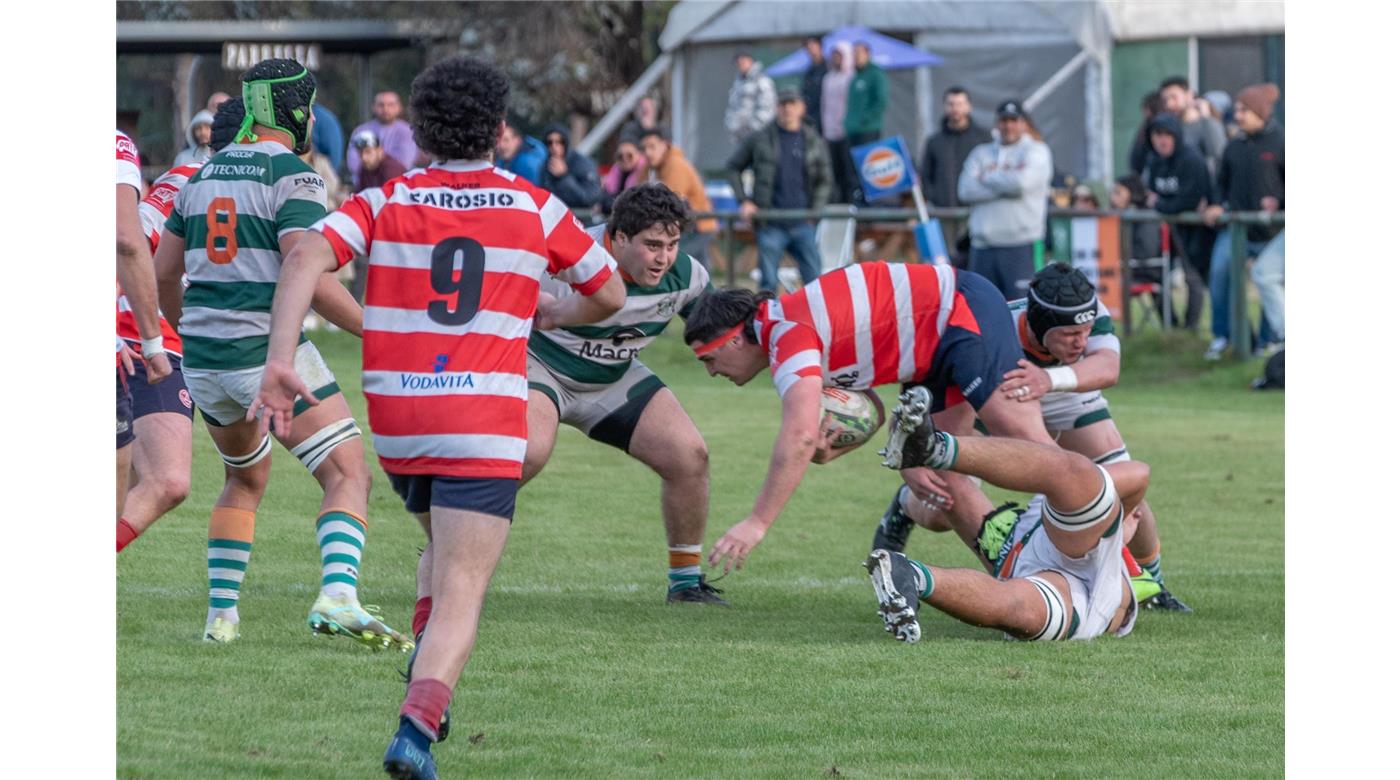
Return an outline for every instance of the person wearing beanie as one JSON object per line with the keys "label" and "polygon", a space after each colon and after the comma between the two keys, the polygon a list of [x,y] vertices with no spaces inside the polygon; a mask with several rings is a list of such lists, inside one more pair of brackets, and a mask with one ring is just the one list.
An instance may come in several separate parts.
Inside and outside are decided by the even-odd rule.
{"label": "person wearing beanie", "polygon": [[[1225,211],[1282,211],[1284,207],[1284,133],[1273,117],[1280,92],[1276,85],[1266,83],[1247,86],[1236,95],[1234,114],[1242,134],[1227,144],[1211,202],[1205,213],[1207,223],[1213,225]],[[1275,341],[1278,335],[1273,326],[1282,327],[1282,262],[1283,230],[1276,226],[1254,225],[1247,229],[1247,254],[1259,258],[1271,283],[1276,276],[1278,289],[1261,290],[1261,296],[1267,305],[1260,340],[1261,346]],[[1213,338],[1206,359],[1218,359],[1228,345],[1231,291],[1230,267],[1231,249],[1229,228],[1218,230],[1210,265],[1210,282]]]}

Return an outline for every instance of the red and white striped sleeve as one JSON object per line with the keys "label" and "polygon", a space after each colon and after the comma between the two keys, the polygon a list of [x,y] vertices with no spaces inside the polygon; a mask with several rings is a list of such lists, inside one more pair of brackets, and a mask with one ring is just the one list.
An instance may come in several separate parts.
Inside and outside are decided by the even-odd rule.
{"label": "red and white striped sleeve", "polygon": [[204,164],[200,162],[176,167],[163,174],[154,181],[139,205],[139,211],[143,229],[153,254],[157,251],[161,232],[172,210],[176,196],[189,179]]}
{"label": "red and white striped sleeve", "polygon": [[125,184],[134,188],[139,195],[142,191],[143,181],[140,169],[139,151],[131,138],[121,131],[117,131],[115,144],[116,150],[116,172],[117,184]]}
{"label": "red and white striped sleeve", "polygon": [[339,209],[329,214],[311,226],[310,230],[321,232],[332,246],[337,262],[337,267],[341,267],[355,257],[368,256],[372,245],[375,218],[387,199],[383,189],[367,189],[346,200]]}
{"label": "red and white striped sleeve", "polygon": [[822,378],[822,343],[817,333],[809,327],[796,322],[780,320],[764,326],[770,329],[764,342],[768,344],[768,356],[774,384],[781,398],[801,377],[813,377]]}
{"label": "red and white striped sleeve", "polygon": [[545,239],[548,272],[558,279],[569,284],[582,295],[592,295],[611,277],[616,266],[610,254],[592,239],[578,220],[556,196],[550,195],[540,207],[541,225]]}

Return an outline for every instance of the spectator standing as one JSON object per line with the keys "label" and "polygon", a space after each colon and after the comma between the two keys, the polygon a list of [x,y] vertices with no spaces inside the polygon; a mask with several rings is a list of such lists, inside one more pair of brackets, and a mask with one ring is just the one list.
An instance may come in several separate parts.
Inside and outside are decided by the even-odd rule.
{"label": "spectator standing", "polygon": [[634,107],[632,118],[623,127],[620,133],[620,137],[631,138],[635,144],[642,136],[643,132],[659,126],[659,108],[655,99],[649,96],[643,96]]}
{"label": "spectator standing", "polygon": [[[651,173],[651,180],[660,182],[685,201],[692,213],[713,211],[713,207],[705,191],[702,179],[680,149],[674,146],[663,128],[653,128],[642,135],[641,146]],[[718,230],[717,220],[709,218],[695,221],[692,229],[682,236],[680,249],[700,263],[708,270],[710,266],[708,249]]]}
{"label": "spectator standing", "polygon": [[[744,218],[752,220],[759,209],[821,209],[829,203],[832,174],[827,145],[815,128],[804,122],[805,106],[799,91],[787,87],[780,96],[777,119],[761,130],[750,135],[727,163],[731,184],[741,201],[740,211]],[[817,278],[822,264],[815,242],[815,223],[810,220],[773,222],[754,220],[760,268],[760,289],[772,291],[777,289],[777,267],[785,250],[796,260],[804,284]],[[741,178],[744,171],[752,171],[753,189],[751,197],[745,197]]]}
{"label": "spectator standing", "polygon": [[1030,135],[1027,115],[1018,101],[1008,99],[997,107],[997,139],[975,147],[965,163],[959,178],[958,198],[970,206],[971,251],[969,269],[993,282],[1008,300],[1026,297],[1029,281],[1036,271],[1038,257],[1043,257],[1048,197],[1053,167],[1049,146]]}
{"label": "spectator standing", "polygon": [[[1209,202],[1212,187],[1211,178],[1204,160],[1194,148],[1184,143],[1182,125],[1175,114],[1163,111],[1149,124],[1149,137],[1152,150],[1148,157],[1143,177],[1147,190],[1146,205],[1162,214],[1171,215],[1196,212]],[[1184,327],[1194,331],[1200,320],[1204,290],[1202,260],[1208,263],[1211,232],[1209,228],[1193,225],[1173,225],[1169,231],[1172,244],[1185,261],[1182,265],[1187,285],[1187,305]]]}
{"label": "spectator standing", "polygon": [[220,91],[215,91],[208,99],[206,106],[206,110],[212,115],[217,114],[219,106],[230,99],[230,94]]}
{"label": "spectator standing", "polygon": [[[382,91],[375,96],[373,107],[374,119],[357,126],[350,135],[354,139],[361,131],[369,130],[374,133],[386,154],[397,160],[407,169],[413,168],[420,153],[413,139],[412,129],[402,117],[402,103],[396,92]],[[347,149],[346,162],[353,179],[357,180],[360,164],[359,156],[354,148]]]}
{"label": "spectator standing", "polygon": [[172,168],[207,160],[212,154],[210,140],[212,136],[213,113],[207,110],[201,110],[195,114],[188,124],[186,130],[187,146],[176,155]]}
{"label": "spectator standing", "polygon": [[523,133],[517,124],[507,120],[499,137],[495,149],[495,165],[524,178],[539,187],[541,180],[541,175],[548,153],[543,142]]}
{"label": "spectator standing", "polygon": [[804,46],[810,59],[810,63],[803,76],[801,90],[807,109],[806,120],[819,128],[822,117],[822,88],[823,80],[829,68],[824,57],[821,38],[809,35],[804,42]]}
{"label": "spectator standing", "polygon": [[603,198],[601,202],[604,215],[611,214],[613,201],[624,191],[647,180],[649,170],[646,158],[643,154],[637,137],[624,133],[617,143],[613,165],[602,180]]}
{"label": "spectator standing", "polygon": [[[1205,213],[1206,222],[1212,226],[1225,211],[1278,211],[1284,209],[1284,137],[1282,129],[1271,118],[1280,93],[1276,85],[1265,83],[1246,87],[1236,95],[1234,116],[1242,134],[1228,142],[1223,156],[1212,203]],[[1219,359],[1227,346],[1230,332],[1231,298],[1230,271],[1231,249],[1230,231],[1222,228],[1216,236],[1209,271],[1213,338],[1205,356],[1208,360]],[[1282,263],[1282,231],[1279,227],[1256,225],[1247,228],[1247,252],[1266,259],[1270,265]],[[1266,315],[1261,341],[1266,344],[1272,340],[1271,321]]]}
{"label": "spectator standing", "polygon": [[935,207],[954,207],[964,205],[957,197],[959,176],[968,157],[976,146],[992,141],[991,131],[975,124],[971,117],[972,107],[969,93],[962,86],[950,86],[943,94],[944,115],[941,121],[939,131],[929,136],[925,143],[921,165],[921,186],[925,199]]}
{"label": "spectator standing", "polygon": [[828,144],[834,179],[832,202],[847,203],[852,201],[854,189],[858,186],[854,169],[849,152],[850,147],[845,131],[844,122],[850,82],[854,74],[853,54],[849,43],[837,42],[831,53],[829,66],[822,82],[822,98],[820,118],[821,133]]}
{"label": "spectator standing", "polygon": [[1182,124],[1182,142],[1196,150],[1206,163],[1209,171],[1214,176],[1219,169],[1222,155],[1227,141],[1223,123],[1208,115],[1203,115],[1198,108],[1196,98],[1187,80],[1182,75],[1166,78],[1159,86],[1164,110],[1175,113]]}
{"label": "spectator standing", "polygon": [[[1141,261],[1162,256],[1161,223],[1135,221],[1130,224],[1130,258]],[[1141,179],[1133,175],[1126,175],[1116,179],[1110,194],[1110,208],[1119,211],[1147,209],[1147,191]],[[1134,273],[1133,282],[1148,281],[1160,283],[1163,279],[1159,270],[1138,269]],[[1162,303],[1159,293],[1155,300],[1159,311]]]}
{"label": "spectator standing", "polygon": [[1129,168],[1132,173],[1141,175],[1146,166],[1147,158],[1152,149],[1149,137],[1149,127],[1153,119],[1165,109],[1159,91],[1155,90],[1145,94],[1140,104],[1140,111],[1142,115],[1142,121],[1134,137],[1129,157]]}
{"label": "spectator standing", "polygon": [[318,102],[313,105],[312,110],[315,117],[312,134],[312,143],[315,150],[327,160],[331,167],[338,171],[343,164],[346,147],[346,141],[341,124],[337,116],[327,107]]}
{"label": "spectator standing", "polygon": [[748,52],[740,52],[735,59],[737,75],[730,89],[725,117],[725,126],[735,144],[740,144],[752,133],[769,125],[774,119],[777,107],[776,92],[772,79],[762,72],[762,66]]}
{"label": "spectator standing", "polygon": [[360,164],[354,182],[354,191],[358,192],[367,189],[382,187],[387,182],[406,173],[407,169],[400,161],[388,155],[374,132],[370,130],[361,130],[352,139],[352,146],[356,151]]}
{"label": "spectator standing", "polygon": [[544,135],[544,144],[548,153],[541,175],[540,187],[554,194],[570,208],[591,208],[600,204],[602,199],[602,188],[594,163],[584,155],[570,148],[567,129],[562,125],[552,125]]}
{"label": "spectator standing", "polygon": [[869,44],[860,40],[853,45],[854,73],[850,85],[844,122],[847,136],[852,147],[878,140],[882,136],[884,114],[888,101],[887,82],[883,69],[871,61]]}

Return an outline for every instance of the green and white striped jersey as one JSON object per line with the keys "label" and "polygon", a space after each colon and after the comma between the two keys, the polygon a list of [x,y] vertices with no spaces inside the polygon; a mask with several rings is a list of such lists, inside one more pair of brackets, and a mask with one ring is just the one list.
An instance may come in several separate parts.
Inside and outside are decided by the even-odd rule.
{"label": "green and white striped jersey", "polygon": [[[588,326],[569,326],[547,331],[532,331],[529,341],[529,352],[559,375],[583,384],[610,384],[621,379],[634,359],[657,336],[663,332],[674,315],[687,316],[695,300],[712,287],[707,269],[684,253],[679,253],[676,261],[655,287],[644,287],[625,279],[626,299],[623,308],[605,320]],[[567,285],[546,275],[541,280],[541,290],[559,297],[578,294]],[[605,245],[605,226],[599,225],[587,230],[599,245]]]}
{"label": "green and white striped jersey", "polygon": [[206,370],[231,370],[261,366],[265,361],[270,323],[270,308],[282,261],[278,240],[289,232],[306,229],[326,215],[326,188],[323,179],[286,147],[270,140],[229,146],[210,159],[179,192],[165,227],[185,241],[185,272],[189,283],[183,298],[183,312],[178,329],[185,346],[184,367]]}
{"label": "green and white striped jersey", "polygon": [[[1007,302],[1016,328],[1017,335],[1027,359],[1036,365],[1043,368],[1061,365],[1060,361],[1037,347],[1033,342],[1028,325],[1025,321],[1027,304],[1027,299],[1023,298]],[[1085,355],[1105,349],[1121,353],[1120,341],[1116,335],[1111,313],[1100,299],[1096,298],[1097,308],[1095,319],[1090,331],[1085,350]]]}

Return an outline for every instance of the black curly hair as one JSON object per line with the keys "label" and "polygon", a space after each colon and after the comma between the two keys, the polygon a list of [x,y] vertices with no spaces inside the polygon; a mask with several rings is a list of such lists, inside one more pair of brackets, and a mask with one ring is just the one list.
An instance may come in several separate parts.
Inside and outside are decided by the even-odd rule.
{"label": "black curly hair", "polygon": [[[288,131],[293,135],[294,151],[298,154],[304,153],[310,146],[311,141],[309,127],[316,90],[316,79],[305,66],[292,59],[277,58],[260,61],[241,76],[244,86],[245,110],[254,114],[253,107],[246,105],[250,87],[261,81],[275,81],[270,86],[274,122],[273,128]],[[270,125],[255,116],[255,121],[266,126]]]}
{"label": "black curly hair", "polygon": [[459,159],[472,160],[486,159],[494,149],[500,125],[505,116],[510,87],[508,80],[498,68],[484,61],[463,55],[458,55],[433,64],[417,76],[412,83],[410,101],[410,122],[416,144],[439,160]]}
{"label": "black curly hair", "polygon": [[[686,343],[708,342],[735,325],[752,322],[759,306],[765,301],[776,297],[772,291],[756,292],[739,287],[708,291],[697,299],[691,312],[687,318],[683,338]],[[746,327],[743,331],[746,340],[751,343],[757,343],[751,328]]]}
{"label": "black curly hair", "polygon": [[632,237],[657,224],[661,224],[669,234],[678,235],[686,230],[690,222],[690,213],[685,201],[664,184],[657,182],[648,182],[625,190],[616,198],[606,229],[609,236],[615,238],[619,232],[625,236]]}
{"label": "black curly hair", "polygon": [[239,128],[245,116],[245,104],[241,98],[230,98],[222,103],[217,109],[211,127],[210,148],[216,153],[233,142]]}

